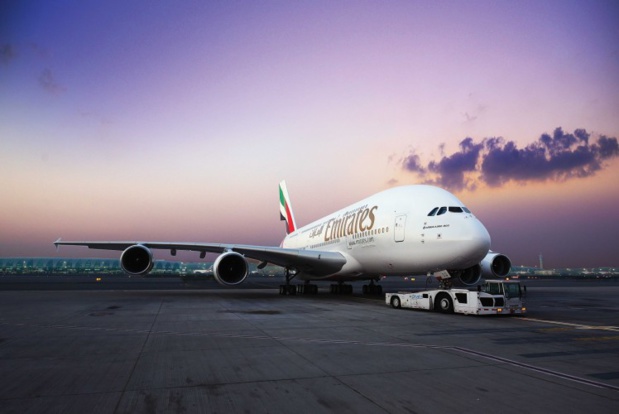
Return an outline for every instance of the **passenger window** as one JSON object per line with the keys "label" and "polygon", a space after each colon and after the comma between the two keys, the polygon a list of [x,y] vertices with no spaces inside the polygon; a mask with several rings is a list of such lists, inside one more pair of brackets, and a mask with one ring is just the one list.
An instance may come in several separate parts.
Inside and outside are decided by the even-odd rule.
{"label": "passenger window", "polygon": [[438,207],[435,207],[435,208],[431,210],[431,212],[427,215],[430,216],[434,216],[436,213],[438,209]]}
{"label": "passenger window", "polygon": [[441,207],[438,211],[437,215],[441,215],[446,213],[447,209],[446,207]]}
{"label": "passenger window", "polygon": [[461,207],[449,207],[449,212],[456,213],[462,213],[463,211]]}

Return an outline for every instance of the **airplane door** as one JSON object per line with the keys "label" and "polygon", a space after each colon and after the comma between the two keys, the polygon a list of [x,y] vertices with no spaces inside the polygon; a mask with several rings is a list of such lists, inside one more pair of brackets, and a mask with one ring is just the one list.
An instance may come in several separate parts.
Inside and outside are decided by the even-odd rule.
{"label": "airplane door", "polygon": [[405,238],[405,233],[406,215],[400,215],[395,217],[395,230],[394,232],[395,242],[403,242]]}

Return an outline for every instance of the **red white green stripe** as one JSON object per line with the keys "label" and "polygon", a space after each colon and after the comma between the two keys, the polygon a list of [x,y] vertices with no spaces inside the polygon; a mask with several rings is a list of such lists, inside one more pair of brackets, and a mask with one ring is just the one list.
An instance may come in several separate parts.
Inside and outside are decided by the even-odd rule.
{"label": "red white green stripe", "polygon": [[293,214],[289,196],[287,190],[285,180],[280,182],[279,188],[280,208],[280,216],[281,220],[285,220],[287,224],[287,228],[286,229],[288,235],[296,230],[296,225]]}

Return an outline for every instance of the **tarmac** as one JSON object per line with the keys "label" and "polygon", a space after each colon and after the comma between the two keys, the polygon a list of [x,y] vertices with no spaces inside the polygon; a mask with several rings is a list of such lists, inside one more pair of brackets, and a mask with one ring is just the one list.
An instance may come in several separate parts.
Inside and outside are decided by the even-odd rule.
{"label": "tarmac", "polygon": [[[100,283],[72,290],[44,285],[41,291],[34,282],[25,290],[0,280],[0,413],[456,413],[471,412],[514,413],[532,412],[557,413],[564,412],[619,413],[619,282],[527,283],[527,317],[481,317],[392,309],[379,299],[330,295],[324,285],[317,296],[280,297],[274,282],[256,282],[243,289],[219,289],[212,284],[170,289],[162,280],[160,287],[147,290],[111,288]],[[387,290],[401,287],[386,284]]]}

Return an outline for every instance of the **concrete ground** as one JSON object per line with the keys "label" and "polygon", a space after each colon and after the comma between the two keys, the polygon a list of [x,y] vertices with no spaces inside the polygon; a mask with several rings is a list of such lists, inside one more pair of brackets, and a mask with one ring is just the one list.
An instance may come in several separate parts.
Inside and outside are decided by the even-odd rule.
{"label": "concrete ground", "polygon": [[549,413],[570,412],[619,413],[619,286],[588,286],[584,287],[528,287],[528,317],[478,317],[392,309],[376,298],[330,296],[323,287],[318,296],[281,297],[276,289],[128,290],[104,290],[0,291],[0,413],[292,413],[375,413],[480,412],[505,413],[541,412]]}

